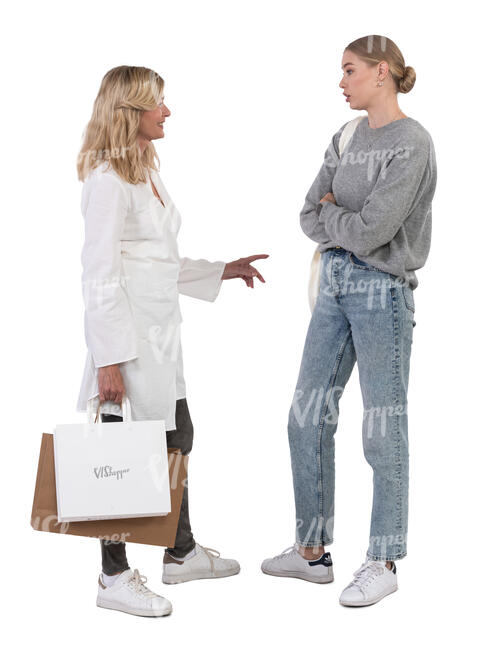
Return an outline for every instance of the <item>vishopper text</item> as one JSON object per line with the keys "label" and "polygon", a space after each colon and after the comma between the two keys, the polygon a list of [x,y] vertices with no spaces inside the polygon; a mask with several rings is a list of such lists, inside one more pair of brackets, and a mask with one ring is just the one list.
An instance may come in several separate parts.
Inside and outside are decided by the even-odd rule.
{"label": "vishopper text", "polygon": [[131,468],[126,468],[118,470],[114,470],[112,466],[104,466],[94,467],[94,473],[97,479],[115,477],[119,480],[123,479],[125,473],[129,472]]}
{"label": "vishopper text", "polygon": [[[348,164],[355,165],[362,165],[367,163],[367,176],[368,180],[372,180],[375,166],[375,161],[386,161],[394,158],[401,159],[408,159],[415,146],[411,146],[401,147],[394,149],[374,149],[366,151],[362,150],[355,153],[346,151],[339,161],[337,153],[329,150],[329,154],[325,159],[324,164],[328,167],[344,166]],[[381,168],[379,176],[384,179],[389,165],[383,164]]]}
{"label": "vishopper text", "polygon": [[115,297],[119,287],[125,288],[130,277],[127,275],[122,275],[120,276],[112,276],[104,278],[95,278],[88,280],[82,281],[83,294],[86,307],[88,308],[92,307],[93,308],[103,306],[106,300],[111,300]]}
{"label": "vishopper text", "polygon": [[[295,391],[291,407],[291,412],[300,428],[304,428],[310,411],[312,416],[311,423],[315,426],[319,425],[321,416],[323,422],[329,424],[337,424],[339,414],[336,408],[336,403],[343,393],[344,387],[340,385],[335,385],[326,390],[322,387],[312,389],[307,402],[303,389],[299,389]],[[408,413],[407,404],[391,404],[393,405],[372,406],[368,408],[364,408],[363,415],[365,426],[366,438],[372,438],[374,429],[379,432],[382,437],[386,436],[388,417],[399,417]],[[376,421],[380,426],[375,427]]]}
{"label": "vishopper text", "polygon": [[[382,271],[384,275],[380,277],[374,276],[367,279],[359,278],[354,281],[351,277],[354,272],[346,260],[344,263],[344,277],[337,287],[340,291],[340,295],[367,293],[367,309],[372,309],[375,295],[378,295],[380,299],[380,305],[384,310],[390,304],[387,300],[387,296],[391,288],[398,287],[408,287],[409,283],[402,277],[393,275]],[[325,295],[333,297],[337,295],[337,289],[329,284],[327,284],[321,288],[321,292]],[[327,264],[326,269],[327,277],[330,277],[334,261],[330,259]],[[342,261],[338,260],[335,264],[342,264]]]}
{"label": "vishopper text", "polygon": [[128,146],[124,147],[118,147],[110,149],[90,149],[80,154],[80,158],[83,162],[86,158],[89,163],[100,161],[107,161],[110,159],[122,158],[123,160],[126,156],[127,152],[133,149],[133,146]]}

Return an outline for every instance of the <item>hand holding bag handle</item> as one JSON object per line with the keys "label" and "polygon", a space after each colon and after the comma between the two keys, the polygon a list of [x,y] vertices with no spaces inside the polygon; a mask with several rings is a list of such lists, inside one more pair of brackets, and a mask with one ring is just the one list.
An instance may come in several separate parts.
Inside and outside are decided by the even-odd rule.
{"label": "hand holding bag handle", "polygon": [[[93,400],[96,398],[92,398],[87,401],[87,424],[97,423],[100,414],[101,402],[99,402],[94,422],[93,420]],[[131,406],[128,398],[125,394],[122,399],[122,405],[121,403],[123,421],[127,422],[131,422]],[[100,419],[98,423],[102,423]]]}
{"label": "hand holding bag handle", "polygon": [[[310,308],[312,313],[318,296],[321,270],[321,252],[318,245],[312,259],[310,267],[310,274],[308,291]],[[339,142],[339,156],[341,157],[356,128],[361,120],[365,119],[365,115],[361,115],[347,123],[341,134]]]}

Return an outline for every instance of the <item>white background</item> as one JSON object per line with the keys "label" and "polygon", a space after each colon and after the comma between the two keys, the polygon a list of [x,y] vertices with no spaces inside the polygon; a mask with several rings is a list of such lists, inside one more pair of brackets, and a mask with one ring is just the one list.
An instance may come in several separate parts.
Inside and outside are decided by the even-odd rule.
{"label": "white background", "polygon": [[[3,532],[2,542],[4,613],[18,646],[61,648],[159,646],[176,648],[268,646],[295,648],[342,643],[361,649],[381,644],[403,649],[409,641],[462,644],[474,630],[473,609],[477,597],[478,497],[478,315],[478,50],[471,3],[457,2],[448,10],[433,2],[370,3],[271,2],[90,2],[25,2],[3,11],[2,76],[2,223],[4,447],[2,457]],[[163,547],[127,545],[130,566],[147,575],[149,586],[173,601],[173,615],[153,621],[95,607],[100,551],[98,540],[36,532],[29,525],[41,433],[52,431],[56,423],[84,421],[75,408],[85,357],[80,257],[83,231],[76,157],[100,82],[107,69],[124,64],[151,67],[165,79],[165,100],[173,115],[167,119],[164,139],[156,141],[163,179],[183,218],[179,242],[181,255],[228,261],[251,254],[268,253],[270,257],[257,263],[267,282],[249,290],[241,280],[225,281],[215,304],[181,297],[187,398],[196,433],[189,464],[191,521],[197,541],[241,562],[240,575],[167,587],[161,581]],[[337,598],[363,560],[368,544],[372,490],[372,472],[363,456],[361,437],[362,405],[356,367],[341,401],[336,444],[337,483],[333,582],[325,586],[262,575],[260,561],[293,545],[295,528],[292,479],[286,426],[309,319],[307,280],[314,243],[301,232],[298,215],[333,133],[359,113],[350,109],[339,88],[342,51],[351,40],[370,34],[383,34],[395,41],[418,76],[412,93],[399,96],[400,108],[430,131],[437,152],[438,182],[434,200],[432,248],[425,267],[419,271],[409,390],[410,498],[408,556],[397,563],[399,591],[370,608],[344,608]]]}

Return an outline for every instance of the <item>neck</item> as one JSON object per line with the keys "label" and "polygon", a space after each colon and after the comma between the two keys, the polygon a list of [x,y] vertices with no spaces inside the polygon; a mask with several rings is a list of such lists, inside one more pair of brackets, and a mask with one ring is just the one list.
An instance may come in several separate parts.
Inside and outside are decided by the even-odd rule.
{"label": "neck", "polygon": [[368,123],[370,128],[379,128],[393,121],[408,117],[400,110],[395,96],[391,101],[386,103],[384,101],[380,106],[367,107],[368,117]]}
{"label": "neck", "polygon": [[149,142],[149,140],[148,140],[142,136],[137,136],[137,143],[141,152],[141,154],[143,154]]}

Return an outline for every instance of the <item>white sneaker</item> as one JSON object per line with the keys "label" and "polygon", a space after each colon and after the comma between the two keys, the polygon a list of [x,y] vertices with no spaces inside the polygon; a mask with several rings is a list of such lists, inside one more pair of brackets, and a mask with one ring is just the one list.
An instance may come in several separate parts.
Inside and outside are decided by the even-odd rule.
{"label": "white sneaker", "polygon": [[103,583],[101,573],[98,580],[98,593],[96,602],[97,606],[120,611],[131,614],[154,617],[167,615],[172,612],[172,605],[170,601],[155,593],[145,586],[146,577],[140,574],[136,568],[133,572],[130,568],[121,573],[112,585],[108,587]]}
{"label": "white sneaker", "polygon": [[362,606],[376,603],[384,597],[392,593],[398,589],[396,570],[396,565],[392,561],[392,569],[388,569],[385,561],[375,561],[368,558],[367,556],[365,561],[358,570],[353,573],[355,577],[342,592],[339,599],[340,604],[348,606]]}
{"label": "white sneaker", "polygon": [[[221,558],[219,552],[208,547],[203,547],[197,543],[195,547],[196,554],[188,560],[181,560],[174,557],[165,550],[163,565],[163,574],[162,579],[165,584],[175,584],[198,579],[227,577],[239,573],[240,569],[240,565],[236,560]],[[212,555],[212,552],[219,554],[216,556]]]}
{"label": "white sneaker", "polygon": [[298,544],[296,543],[284,551],[279,555],[267,559],[262,562],[261,569],[265,574],[283,577],[291,577],[298,578],[317,583],[327,583],[334,581],[333,564],[330,552],[325,552],[321,557],[316,560],[307,560],[298,552]]}

